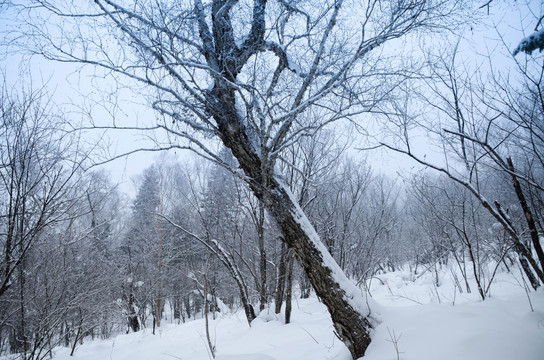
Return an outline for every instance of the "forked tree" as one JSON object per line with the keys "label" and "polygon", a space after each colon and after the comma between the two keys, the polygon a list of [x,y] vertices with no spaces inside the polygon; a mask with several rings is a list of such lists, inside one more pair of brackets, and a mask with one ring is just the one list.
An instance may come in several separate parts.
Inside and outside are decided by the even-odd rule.
{"label": "forked tree", "polygon": [[103,68],[118,79],[128,79],[144,85],[142,92],[153,96],[152,106],[161,116],[155,128],[165,131],[172,141],[166,146],[189,149],[222,165],[222,161],[212,149],[214,140],[219,140],[232,151],[239,168],[226,167],[245,181],[278,225],[284,242],[292,249],[318,295],[330,312],[337,335],[346,344],[354,358],[362,357],[370,341],[369,332],[373,325],[367,303],[358,288],[347,278],[326,250],[276,168],[284,150],[303,136],[310,136],[329,124],[368,112],[380,110],[380,106],[400,83],[414,72],[405,71],[405,62],[396,60],[403,43],[400,39],[416,35],[418,31],[454,28],[464,1],[439,0],[355,1],[333,0],[314,1],[272,0],[183,0],[179,1],[97,0],[68,5],[63,1],[35,0],[41,8],[28,7],[19,14],[29,14],[30,29],[25,29],[36,41],[34,50],[48,58],[66,62],[84,63]]}

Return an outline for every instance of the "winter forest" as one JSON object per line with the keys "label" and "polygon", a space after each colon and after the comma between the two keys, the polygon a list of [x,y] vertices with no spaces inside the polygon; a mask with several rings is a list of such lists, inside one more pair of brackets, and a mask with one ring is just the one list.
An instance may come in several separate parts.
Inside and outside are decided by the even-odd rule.
{"label": "winter forest", "polygon": [[[535,360],[544,358],[544,5],[540,1],[474,0],[0,0],[0,360],[103,359],[129,360],[160,359],[278,360],[291,359],[440,360]],[[116,174],[130,163],[135,170],[122,181]]]}

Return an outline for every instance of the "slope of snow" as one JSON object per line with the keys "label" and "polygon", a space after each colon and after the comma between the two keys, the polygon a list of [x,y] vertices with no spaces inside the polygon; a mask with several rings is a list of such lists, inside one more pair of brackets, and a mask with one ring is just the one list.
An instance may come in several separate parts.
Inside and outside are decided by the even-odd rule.
{"label": "slope of snow", "polygon": [[528,360],[540,360],[544,358],[544,296],[540,293],[532,298],[536,310],[531,313],[527,299],[519,295],[508,300],[489,299],[484,302],[465,303],[460,305],[442,304],[430,304],[423,306],[400,307],[389,309],[382,324],[376,328],[372,342],[364,358],[366,360],[393,360],[398,358],[393,342],[397,341],[400,359],[409,360],[429,360],[433,359],[448,360],[509,360],[519,359]]}
{"label": "slope of snow", "polygon": [[[440,286],[435,286],[435,277],[429,273],[415,280],[405,271],[379,275],[368,288],[374,300],[380,304],[382,323],[374,329],[372,342],[363,360],[544,360],[544,291],[533,292],[528,296],[516,277],[510,274],[499,274],[491,289],[491,297],[481,302],[473,284],[473,293],[458,293],[446,270],[441,273]],[[218,360],[268,360],[323,359],[350,360],[349,350],[334,336],[332,323],[324,305],[315,298],[295,300],[291,324],[285,326],[282,315],[277,316],[265,309],[249,328],[242,312],[223,314],[216,320],[211,320],[210,331],[216,345]],[[196,320],[180,325],[165,325],[155,336],[146,330],[109,340],[89,342],[78,348],[74,357],[69,357],[69,349],[61,348],[55,352],[54,360],[83,360],[106,359],[117,360],[212,359],[206,347],[204,320]]]}

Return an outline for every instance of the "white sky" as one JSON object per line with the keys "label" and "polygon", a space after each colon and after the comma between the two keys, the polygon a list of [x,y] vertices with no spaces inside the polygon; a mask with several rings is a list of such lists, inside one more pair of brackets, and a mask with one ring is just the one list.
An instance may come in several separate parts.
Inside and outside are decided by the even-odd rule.
{"label": "white sky", "polygon": [[[8,86],[32,80],[34,88],[46,83],[53,97],[53,101],[69,112],[66,114],[76,122],[86,117],[77,108],[91,108],[94,121],[99,122],[110,119],[114,116],[118,125],[154,123],[154,114],[144,106],[145,100],[136,95],[122,90],[118,109],[111,115],[99,104],[91,104],[90,100],[115,91],[115,85],[111,83],[111,89],[97,89],[92,69],[68,64],[54,63],[35,56],[29,60],[13,52],[9,47],[6,54],[5,46],[0,53],[0,70],[5,72]],[[462,36],[466,39],[461,42],[461,54],[466,59],[472,57],[476,60],[481,56],[492,54],[494,63],[504,61],[506,54],[505,48],[496,41],[500,32],[509,49],[513,49],[521,39],[532,32],[536,23],[535,15],[540,17],[543,12],[543,3],[539,1],[528,1],[534,14],[527,12],[527,5],[523,2],[511,0],[504,3],[499,1],[491,3],[488,23],[466,31]],[[126,158],[116,160],[104,166],[111,174],[113,181],[120,183],[121,190],[129,192],[133,189],[129,180],[151,164],[158,153],[138,153]],[[141,147],[149,147],[153,145],[141,134],[123,131],[105,133],[108,140],[110,154],[117,155]],[[381,172],[393,174],[400,169],[409,170],[416,164],[410,160],[380,151],[367,157],[372,160],[371,166]],[[105,82],[100,82],[102,87]]]}

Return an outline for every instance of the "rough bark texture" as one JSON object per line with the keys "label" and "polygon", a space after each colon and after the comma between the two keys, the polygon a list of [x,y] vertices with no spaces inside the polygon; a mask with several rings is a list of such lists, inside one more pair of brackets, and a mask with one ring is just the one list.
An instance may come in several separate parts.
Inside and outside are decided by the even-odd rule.
{"label": "rough bark texture", "polygon": [[318,240],[300,222],[301,217],[305,216],[289,194],[287,189],[274,177],[274,159],[265,153],[265,149],[250,136],[252,130],[236,105],[236,79],[242,68],[249,58],[263,48],[266,0],[256,0],[254,3],[252,27],[250,34],[240,46],[235,43],[229,12],[234,2],[214,1],[212,7],[212,30],[208,29],[201,1],[195,1],[196,13],[199,23],[199,33],[208,65],[215,70],[219,76],[215,76],[213,88],[206,93],[206,105],[208,113],[212,115],[217,125],[217,133],[224,145],[231,150],[248,179],[248,183],[253,193],[264,205],[268,212],[278,224],[283,240],[294,253],[322,302],[326,305],[329,311],[337,334],[349,349],[354,358],[362,357],[370,342],[369,332],[372,327],[370,323],[359,310],[354,308],[342,286],[347,284],[339,284],[331,268],[332,256],[327,264],[324,260],[324,249],[319,249]]}
{"label": "rough bark texture", "polygon": [[331,315],[336,332],[348,347],[354,358],[362,356],[370,342],[369,331],[372,327],[368,320],[349,303],[345,292],[333,277],[332,270],[323,263],[323,255],[295,218],[296,211],[295,207],[285,190],[278,186],[267,194],[265,201],[268,209],[279,225],[286,243],[294,252],[301,266],[308,277],[317,294],[327,307]]}
{"label": "rough bark texture", "polygon": [[520,255],[519,256],[519,262],[531,285],[534,290],[537,290],[540,285],[539,281],[535,276],[529,265],[529,264],[526,258]]}
{"label": "rough bark texture", "polygon": [[[220,127],[224,144],[231,149],[238,162],[248,177],[256,181],[250,183],[254,194],[263,202],[268,212],[276,221],[282,233],[282,238],[288,246],[293,251],[319,297],[328,308],[338,337],[347,345],[353,357],[357,358],[363,356],[370,342],[369,332],[372,327],[369,321],[349,303],[345,292],[333,277],[332,270],[324,263],[323,255],[309,235],[301,225],[296,218],[299,210],[283,186],[272,177],[268,177],[267,181],[268,185],[267,190],[262,188],[261,160],[252,148],[252,144],[240,127],[238,115],[234,110],[233,98],[227,92],[218,98],[224,105],[231,98],[231,106],[225,106],[221,116],[216,118],[219,124],[225,124]],[[225,119],[224,114],[230,117]]]}
{"label": "rough bark texture", "polygon": [[523,190],[519,181],[516,175],[515,170],[512,159],[508,156],[507,163],[509,168],[513,186],[517,197],[520,204],[522,208],[528,227],[530,231],[530,235],[534,249],[536,253],[540,263],[541,269],[544,270],[544,252],[541,246],[539,238],[538,231],[531,209],[525,197]]}
{"label": "rough bark texture", "polygon": [[[288,246],[293,251],[319,297],[329,310],[337,335],[346,345],[354,358],[362,357],[370,342],[369,332],[372,327],[369,321],[349,303],[345,292],[335,279],[330,268],[324,263],[323,254],[306,230],[302,227],[297,218],[300,210],[291,198],[284,187],[273,177],[273,167],[262,167],[261,159],[248,135],[248,131],[244,127],[244,123],[236,110],[234,92],[226,83],[217,82],[214,88],[209,94],[210,104],[215,105],[209,109],[213,114],[219,128],[221,140],[232,152],[245,174],[252,180],[249,184],[256,197],[263,202],[268,213],[272,216],[279,226],[283,239]],[[266,188],[262,187],[263,182],[267,184]],[[267,173],[263,173],[262,169],[266,169]]]}
{"label": "rough bark texture", "polygon": [[289,324],[291,320],[292,304],[292,298],[293,276],[293,258],[291,254],[289,254],[288,259],[287,279],[286,290],[286,296],[285,319],[285,324]]}
{"label": "rough bark texture", "polygon": [[[369,321],[349,303],[346,295],[340,284],[334,278],[331,269],[324,264],[322,252],[301,225],[296,217],[300,210],[290,197],[286,190],[273,176],[273,168],[262,166],[261,159],[248,135],[247,129],[243,126],[244,122],[236,111],[234,91],[224,83],[217,82],[209,97],[210,103],[215,105],[210,108],[219,127],[220,135],[223,142],[232,152],[246,176],[253,180],[249,182],[251,188],[256,197],[264,203],[266,209],[278,224],[284,240],[288,246],[293,251],[319,297],[329,310],[337,335],[346,345],[355,359],[361,357],[370,343],[369,331],[372,327]],[[262,187],[263,182],[267,184],[266,188]],[[263,168],[268,172],[263,174]]]}

